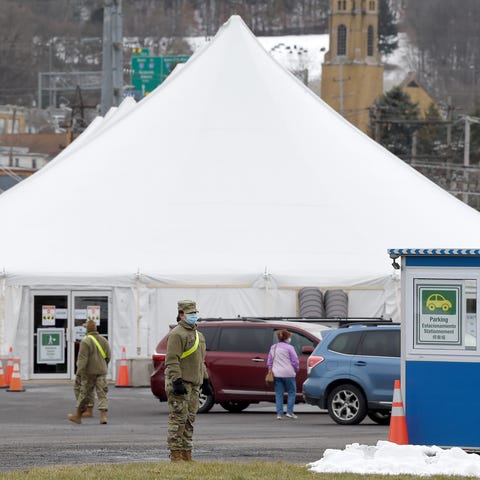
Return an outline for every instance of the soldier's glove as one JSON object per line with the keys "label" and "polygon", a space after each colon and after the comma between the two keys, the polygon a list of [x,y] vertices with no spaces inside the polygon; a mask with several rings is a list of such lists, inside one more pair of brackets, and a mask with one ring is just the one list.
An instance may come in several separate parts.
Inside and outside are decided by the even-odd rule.
{"label": "soldier's glove", "polygon": [[173,386],[174,394],[177,395],[183,395],[187,394],[187,390],[186,389],[182,378],[178,378],[177,380],[173,381]]}
{"label": "soldier's glove", "polygon": [[210,384],[208,379],[204,379],[201,387],[201,391],[203,395],[209,396],[213,396],[214,393],[212,388]]}

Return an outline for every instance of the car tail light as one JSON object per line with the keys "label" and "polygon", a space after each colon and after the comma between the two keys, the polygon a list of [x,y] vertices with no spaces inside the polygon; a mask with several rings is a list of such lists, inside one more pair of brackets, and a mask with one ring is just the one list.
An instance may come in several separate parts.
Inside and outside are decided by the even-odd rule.
{"label": "car tail light", "polygon": [[155,362],[164,362],[165,360],[166,354],[164,353],[159,353],[155,352],[152,356],[152,360]]}
{"label": "car tail light", "polygon": [[324,361],[324,357],[311,355],[308,359],[307,364],[307,374],[309,374],[314,367],[323,361]]}

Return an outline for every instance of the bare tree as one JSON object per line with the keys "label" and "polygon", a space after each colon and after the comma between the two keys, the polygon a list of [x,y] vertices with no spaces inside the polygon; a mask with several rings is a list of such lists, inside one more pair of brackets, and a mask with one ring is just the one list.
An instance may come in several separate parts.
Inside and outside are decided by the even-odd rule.
{"label": "bare tree", "polygon": [[407,0],[405,12],[406,27],[410,37],[418,49],[417,70],[422,77],[423,81],[435,89],[438,96],[451,96],[455,104],[460,105],[468,111],[473,111],[475,107],[473,101],[479,91],[480,61],[480,34],[477,21],[480,16],[480,2],[476,0],[463,0],[459,2],[455,0]]}

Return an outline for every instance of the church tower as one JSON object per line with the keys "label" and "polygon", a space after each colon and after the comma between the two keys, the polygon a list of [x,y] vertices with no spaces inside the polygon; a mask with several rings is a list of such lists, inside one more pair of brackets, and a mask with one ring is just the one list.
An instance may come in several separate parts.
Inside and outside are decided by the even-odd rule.
{"label": "church tower", "polygon": [[383,66],[378,49],[378,16],[379,0],[330,0],[329,33],[329,50],[325,55],[324,62],[322,66],[321,95],[322,99],[343,116],[362,131],[368,132],[369,108],[383,92]]}

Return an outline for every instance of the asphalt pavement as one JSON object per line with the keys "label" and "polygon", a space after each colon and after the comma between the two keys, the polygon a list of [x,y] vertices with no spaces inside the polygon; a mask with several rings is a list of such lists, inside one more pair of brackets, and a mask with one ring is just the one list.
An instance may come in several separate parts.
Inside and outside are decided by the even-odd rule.
{"label": "asphalt pavement", "polygon": [[[10,392],[0,389],[0,472],[23,469],[36,466],[94,463],[168,462],[168,452],[166,444],[167,406],[156,399],[148,388],[118,388],[112,385],[109,392],[110,405],[107,425],[100,425],[98,411],[90,418],[84,419],[80,426],[66,420],[67,413],[74,412],[73,382],[51,382],[23,381],[24,392]],[[368,419],[358,426],[341,426],[334,423],[327,414],[312,406],[301,404],[296,406],[297,420],[276,420],[274,403],[262,403],[251,406],[242,413],[233,414],[216,405],[209,413],[196,416],[193,458],[200,461],[284,461],[288,463],[305,464],[319,460],[327,448],[342,448],[351,443],[373,445],[388,438],[388,427],[375,424]]]}

